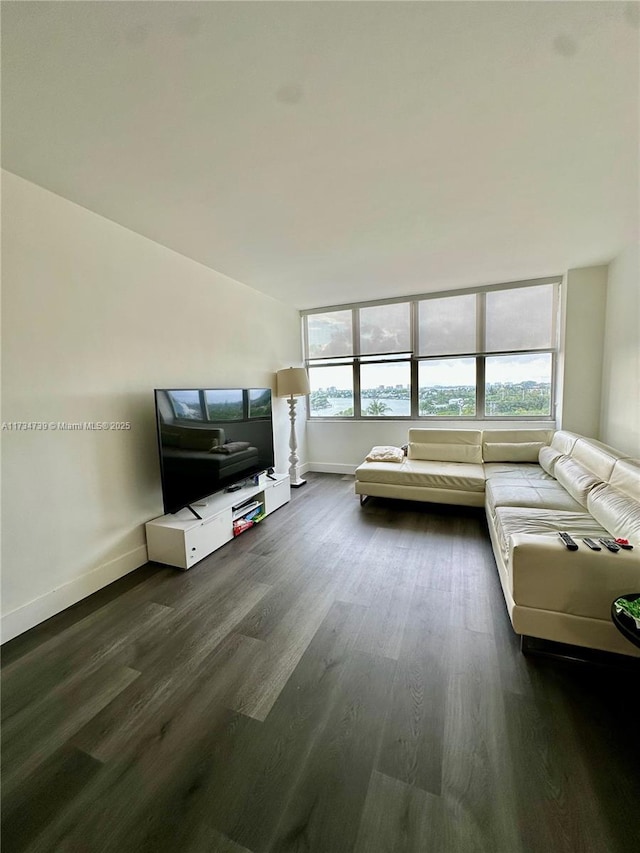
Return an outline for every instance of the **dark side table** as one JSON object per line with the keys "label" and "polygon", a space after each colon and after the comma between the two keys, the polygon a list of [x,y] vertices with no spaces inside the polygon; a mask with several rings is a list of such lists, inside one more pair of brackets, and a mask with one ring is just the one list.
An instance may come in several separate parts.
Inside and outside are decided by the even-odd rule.
{"label": "dark side table", "polygon": [[611,615],[613,623],[624,636],[631,642],[638,647],[640,647],[640,628],[638,628],[633,618],[623,610],[619,610],[616,606],[617,603],[623,601],[634,601],[640,598],[640,593],[630,593],[617,598],[612,602],[611,609]]}

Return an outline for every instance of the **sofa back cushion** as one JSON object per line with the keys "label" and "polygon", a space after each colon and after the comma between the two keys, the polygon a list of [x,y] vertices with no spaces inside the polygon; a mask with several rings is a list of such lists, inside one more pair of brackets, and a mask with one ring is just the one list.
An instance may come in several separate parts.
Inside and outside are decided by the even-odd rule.
{"label": "sofa back cushion", "polygon": [[484,430],[482,436],[482,453],[484,462],[538,462],[540,449],[548,445],[553,435],[553,430],[536,429],[528,430],[522,429],[508,430]]}
{"label": "sofa back cushion", "polygon": [[589,494],[588,509],[597,521],[616,537],[627,538],[638,547],[640,546],[640,460],[627,458],[615,462],[609,483],[595,489]]}
{"label": "sofa back cushion", "polygon": [[565,430],[559,430],[555,432],[551,441],[551,447],[558,451],[561,455],[569,455],[576,442],[582,436]]}
{"label": "sofa back cushion", "polygon": [[576,501],[586,508],[588,495],[591,490],[603,482],[587,468],[569,456],[562,456],[555,462],[554,476]]}
{"label": "sofa back cushion", "polygon": [[409,438],[408,457],[412,459],[436,461],[482,463],[482,447],[481,440],[482,434],[480,430],[438,429],[416,429],[409,429]]}
{"label": "sofa back cushion", "polygon": [[538,459],[540,465],[550,476],[555,477],[555,466],[558,459],[562,458],[564,455],[552,446],[545,446],[540,449]]}
{"label": "sofa back cushion", "polygon": [[623,493],[627,496],[640,503],[640,459],[625,458],[618,460],[614,466],[610,479],[610,485]]}
{"label": "sofa back cushion", "polygon": [[596,440],[587,438],[579,438],[575,443],[570,453],[571,457],[590,471],[600,480],[604,482],[609,482],[614,466],[618,460],[628,456]]}
{"label": "sofa back cushion", "polygon": [[640,547],[640,501],[635,500],[623,492],[609,484],[603,484],[596,487],[589,493],[587,508],[593,517],[616,538],[620,537],[629,539],[636,547]]}

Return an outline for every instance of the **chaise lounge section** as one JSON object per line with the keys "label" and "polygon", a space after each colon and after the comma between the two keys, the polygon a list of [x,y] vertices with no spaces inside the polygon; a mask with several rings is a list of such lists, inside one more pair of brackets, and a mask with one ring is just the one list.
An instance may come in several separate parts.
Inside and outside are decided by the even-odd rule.
{"label": "chaise lounge section", "polygon": [[482,461],[481,430],[445,430],[409,429],[408,455],[399,463],[379,462],[375,461],[365,462],[356,469],[356,494],[363,496],[374,496],[472,506],[484,506],[485,477]]}
{"label": "chaise lounge section", "polygon": [[[368,461],[357,467],[355,489],[362,499],[371,496],[485,507],[489,532],[505,601],[514,630],[521,635],[635,656],[640,652],[617,631],[610,618],[611,601],[618,596],[640,590],[640,461],[592,439],[566,431],[540,430],[462,430],[410,429],[407,455],[400,463]],[[580,539],[627,538],[636,550],[611,553],[605,548],[594,553]],[[567,551],[558,537],[558,531],[567,531],[579,545],[578,551]]]}

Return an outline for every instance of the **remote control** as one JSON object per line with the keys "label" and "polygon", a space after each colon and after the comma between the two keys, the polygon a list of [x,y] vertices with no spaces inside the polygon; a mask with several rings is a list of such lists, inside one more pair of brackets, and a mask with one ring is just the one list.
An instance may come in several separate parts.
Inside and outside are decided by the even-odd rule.
{"label": "remote control", "polygon": [[596,551],[600,551],[602,550],[600,546],[590,538],[583,538],[582,541],[592,550]]}
{"label": "remote control", "polygon": [[619,553],[620,547],[614,540],[605,538],[600,538],[599,541],[604,546],[613,553]]}
{"label": "remote control", "polygon": [[568,550],[573,551],[578,550],[578,545],[567,532],[560,532],[558,534]]}
{"label": "remote control", "polygon": [[625,550],[633,550],[633,545],[628,542],[630,541],[618,537],[615,541],[617,545],[621,548]]}

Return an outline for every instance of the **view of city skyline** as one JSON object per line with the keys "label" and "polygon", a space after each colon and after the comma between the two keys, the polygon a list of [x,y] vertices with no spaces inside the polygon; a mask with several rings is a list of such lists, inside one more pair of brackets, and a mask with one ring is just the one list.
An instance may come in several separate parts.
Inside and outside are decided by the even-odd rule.
{"label": "view of city skyline", "polygon": [[[551,412],[551,358],[549,353],[523,356],[487,357],[485,365],[485,414],[491,416],[549,416]],[[423,360],[418,365],[417,407],[420,416],[475,416],[482,413],[476,412],[476,362],[474,358]],[[409,362],[396,362],[391,364],[365,363],[360,366],[360,409],[363,417],[409,417],[412,410]],[[353,371],[351,365],[332,365],[325,368],[310,368],[310,412],[312,417],[354,417]]]}
{"label": "view of city skyline", "polygon": [[[550,379],[550,355],[546,354],[503,356],[486,359],[492,368],[499,368],[499,381],[496,376],[493,381],[515,384],[526,381],[549,383]],[[420,362],[422,376],[432,386],[452,387],[473,384],[474,378],[470,374],[470,367],[476,360],[456,358]],[[333,365],[327,368],[310,368],[309,373],[311,392],[325,390],[329,387],[346,390],[352,388],[353,374],[351,365]],[[409,388],[409,382],[398,382],[398,368],[407,369],[406,363],[396,363],[391,364],[377,363],[373,365],[362,365],[375,370],[376,381],[367,387],[394,387],[399,384]],[[362,385],[363,389],[367,386],[363,380]]]}

